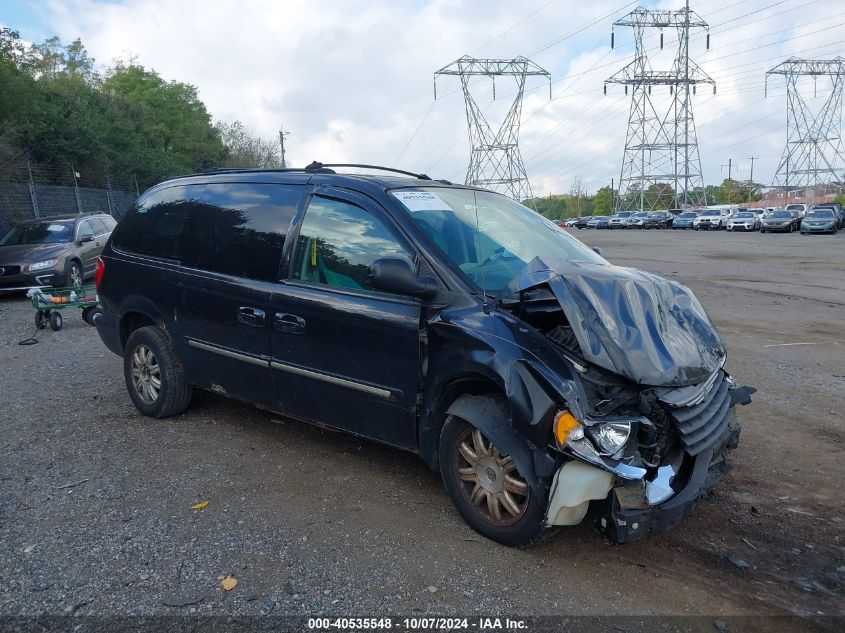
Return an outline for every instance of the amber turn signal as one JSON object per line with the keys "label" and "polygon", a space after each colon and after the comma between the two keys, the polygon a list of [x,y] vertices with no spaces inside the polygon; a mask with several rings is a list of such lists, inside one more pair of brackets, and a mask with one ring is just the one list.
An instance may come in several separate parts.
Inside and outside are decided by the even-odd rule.
{"label": "amber turn signal", "polygon": [[564,410],[556,414],[553,427],[554,434],[559,446],[563,447],[568,439],[578,439],[582,438],[584,433],[581,425],[575,417],[568,411]]}

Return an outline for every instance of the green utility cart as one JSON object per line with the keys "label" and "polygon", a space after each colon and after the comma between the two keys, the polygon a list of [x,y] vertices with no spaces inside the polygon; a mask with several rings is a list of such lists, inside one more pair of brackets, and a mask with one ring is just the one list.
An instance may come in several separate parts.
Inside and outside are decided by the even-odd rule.
{"label": "green utility cart", "polygon": [[69,308],[82,308],[82,316],[85,321],[93,326],[97,317],[100,313],[99,302],[96,291],[95,286],[78,286],[69,288],[32,289],[27,293],[35,309],[35,324],[38,329],[44,329],[49,325],[52,330],[57,331],[61,329],[63,324],[62,310]]}

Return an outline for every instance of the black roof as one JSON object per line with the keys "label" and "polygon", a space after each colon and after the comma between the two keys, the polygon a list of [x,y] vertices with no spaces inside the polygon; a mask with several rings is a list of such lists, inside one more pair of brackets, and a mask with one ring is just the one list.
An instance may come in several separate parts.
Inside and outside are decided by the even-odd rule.
{"label": "black roof", "polygon": [[[470,185],[457,184],[444,180],[434,180],[423,174],[416,174],[391,168],[368,165],[348,164],[328,164],[313,163],[303,168],[269,169],[212,169],[204,172],[173,177],[156,185],[152,189],[182,181],[192,184],[215,182],[260,182],[281,184],[285,183],[294,184],[317,183],[364,190],[371,189],[385,190],[406,187],[448,187],[481,189]],[[362,173],[337,173],[331,167],[355,168],[384,171],[384,174]],[[396,172],[404,175],[392,175]]]}

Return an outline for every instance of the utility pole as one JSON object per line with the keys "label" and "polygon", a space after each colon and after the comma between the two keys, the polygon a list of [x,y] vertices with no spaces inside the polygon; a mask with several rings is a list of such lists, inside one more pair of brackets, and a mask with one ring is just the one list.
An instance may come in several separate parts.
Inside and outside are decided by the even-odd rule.
{"label": "utility pole", "polygon": [[730,184],[732,180],[731,176],[732,170],[732,158],[729,158],[729,162],[725,165],[721,165],[722,168],[727,167],[728,169],[728,180],[729,184]]}
{"label": "utility pole", "polygon": [[748,202],[751,203],[752,201],[752,194],[754,185],[753,182],[753,175],[754,161],[760,157],[748,157],[751,162],[749,182]]}
{"label": "utility pole", "polygon": [[[434,95],[436,100],[437,77],[445,75],[459,76],[464,96],[471,152],[465,183],[490,188],[506,195],[519,202],[526,199],[532,200],[533,196],[518,145],[518,140],[522,107],[526,78],[530,76],[543,76],[549,81],[549,93],[551,99],[551,74],[530,60],[522,56],[512,59],[480,59],[464,56],[436,71],[434,75]],[[471,92],[471,78],[476,77],[490,77],[493,82],[493,97],[495,101],[495,79],[502,76],[514,78],[516,85],[516,95],[498,131],[493,130]]]}
{"label": "utility pole", "polygon": [[[652,209],[662,207],[667,198],[676,205],[682,197],[684,204],[697,206],[702,204],[704,186],[690,93],[699,84],[711,85],[715,95],[715,81],[689,58],[689,39],[692,28],[704,29],[709,50],[709,25],[690,8],[687,0],[685,8],[675,11],[638,8],[614,23],[614,27],[629,26],[633,28],[635,43],[634,60],[605,81],[605,94],[608,84],[623,84],[627,95],[628,86],[632,86],[632,97],[616,207],[617,211],[634,204],[634,194],[638,193],[641,208],[646,208],[645,190],[654,186],[657,194],[648,206]],[[672,29],[677,33],[678,45],[671,68],[667,70],[653,70],[645,40],[646,29],[658,29],[660,33],[660,48],[663,49],[663,29]],[[666,108],[662,99],[651,96],[653,86],[667,86],[672,97]],[[682,187],[683,197],[678,193]]]}
{"label": "utility pole", "polygon": [[280,126],[279,135],[280,144],[281,162],[281,167],[282,169],[286,168],[285,147],[285,137],[291,133],[284,131],[282,126]]}
{"label": "utility pole", "polygon": [[727,184],[728,190],[727,195],[729,204],[731,200],[733,188],[732,183],[732,158],[730,158],[727,165],[721,165],[722,171],[726,166],[728,169],[728,180],[727,178],[728,186]]}

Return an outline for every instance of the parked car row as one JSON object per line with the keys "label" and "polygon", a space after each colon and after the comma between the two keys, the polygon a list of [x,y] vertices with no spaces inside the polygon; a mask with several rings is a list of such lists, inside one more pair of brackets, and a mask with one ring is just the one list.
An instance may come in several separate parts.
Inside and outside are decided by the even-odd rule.
{"label": "parked car row", "polygon": [[785,209],[742,208],[738,209],[723,207],[706,208],[700,211],[686,211],[679,209],[649,212],[641,211],[621,211],[612,215],[584,216],[556,221],[559,226],[583,229],[631,229],[720,230],[749,232],[758,231],[762,233],[799,231],[803,234],[820,232],[835,233],[845,226],[845,211],[837,202],[811,207],[805,204],[791,204]]}

